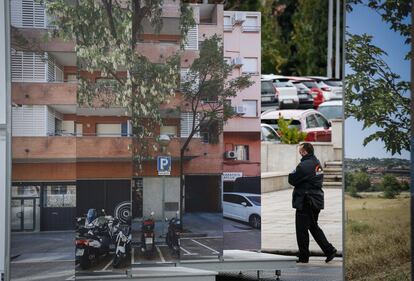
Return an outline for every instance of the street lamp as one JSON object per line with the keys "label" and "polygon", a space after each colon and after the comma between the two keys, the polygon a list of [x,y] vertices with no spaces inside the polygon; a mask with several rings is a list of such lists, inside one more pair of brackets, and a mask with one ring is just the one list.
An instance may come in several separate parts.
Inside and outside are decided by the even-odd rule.
{"label": "street lamp", "polygon": [[[165,232],[165,175],[163,175],[162,178],[162,236],[164,236]],[[167,135],[163,134],[159,136],[159,143],[161,147],[161,151],[163,155],[164,154],[166,153],[166,149],[170,143],[171,142],[171,138]]]}

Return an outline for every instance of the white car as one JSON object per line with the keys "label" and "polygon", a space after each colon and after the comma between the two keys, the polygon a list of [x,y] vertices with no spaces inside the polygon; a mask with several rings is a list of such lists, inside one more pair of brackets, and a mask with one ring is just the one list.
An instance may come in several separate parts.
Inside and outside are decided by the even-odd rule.
{"label": "white car", "polygon": [[342,100],[332,100],[334,101],[329,101],[321,103],[318,108],[318,111],[322,113],[328,120],[339,119],[343,119],[343,104]]}
{"label": "white car", "polygon": [[[279,109],[287,108],[291,108],[296,109],[299,105],[299,99],[298,92],[296,88],[290,80],[286,76],[276,75],[271,74],[269,75],[262,75],[262,81],[272,81],[276,89],[276,93],[279,105]],[[263,97],[262,100],[263,102]]]}
{"label": "white car", "polygon": [[260,194],[246,193],[227,192],[223,192],[223,216],[229,218],[249,223],[252,227],[260,229],[261,225],[261,198]]}
{"label": "white car", "polygon": [[343,90],[342,81],[338,79],[316,76],[312,76],[308,78],[314,79],[317,83],[318,87],[322,90],[324,96],[324,100],[326,101],[331,100],[341,100],[343,97]]}
{"label": "white car", "polygon": [[328,121],[324,115],[317,111],[312,109],[306,110],[270,110],[266,111],[261,114],[261,122],[269,125],[273,127],[278,132],[278,121],[280,117],[287,121],[291,120],[290,127],[296,127],[300,131],[305,132],[307,135],[304,141],[315,142],[331,142],[332,137],[331,122]]}
{"label": "white car", "polygon": [[273,127],[267,124],[263,124],[262,122],[261,127],[261,141],[264,142],[280,143],[280,138],[279,134],[275,131]]}

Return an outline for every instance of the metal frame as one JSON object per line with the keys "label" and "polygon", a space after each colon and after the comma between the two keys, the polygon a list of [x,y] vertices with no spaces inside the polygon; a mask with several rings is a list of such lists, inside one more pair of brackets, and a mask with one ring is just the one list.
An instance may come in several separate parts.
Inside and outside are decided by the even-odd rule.
{"label": "metal frame", "polygon": [[4,226],[0,235],[0,242],[4,248],[4,252],[0,252],[0,273],[3,280],[10,280],[10,196],[11,176],[11,102],[10,89],[11,89],[10,76],[10,5],[9,1],[2,1],[0,8],[0,37],[3,43],[0,47],[0,93],[0,103],[1,107],[0,112],[3,112],[4,115],[0,117],[0,136],[5,137],[5,168],[5,172],[5,179],[1,179],[2,181],[0,187],[0,204],[4,209],[0,211],[0,214],[5,215],[0,220],[4,220]]}

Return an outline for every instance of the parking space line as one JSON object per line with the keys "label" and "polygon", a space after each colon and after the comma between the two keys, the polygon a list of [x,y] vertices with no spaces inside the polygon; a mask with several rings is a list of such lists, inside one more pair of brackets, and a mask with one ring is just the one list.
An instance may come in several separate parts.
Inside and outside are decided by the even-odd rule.
{"label": "parking space line", "polygon": [[135,249],[136,248],[132,247],[131,252],[131,264],[135,264],[135,256],[134,258],[135,253]]}
{"label": "parking space line", "polygon": [[201,243],[197,241],[192,239],[191,241],[192,241],[197,244],[210,250],[214,253],[211,254],[219,254],[219,252],[208,246]]}
{"label": "parking space line", "polygon": [[163,263],[165,263],[165,260],[163,255],[158,246],[156,246],[156,248],[162,262]]}
{"label": "parking space line", "polygon": [[184,251],[186,253],[183,255],[198,255],[196,253],[192,253],[187,250],[181,246],[180,245],[180,249]]}
{"label": "parking space line", "polygon": [[75,280],[75,275],[72,276],[66,279],[67,281],[71,280]]}
{"label": "parking space line", "polygon": [[111,259],[107,265],[101,270],[98,271],[107,271],[107,268],[112,264],[113,260]]}

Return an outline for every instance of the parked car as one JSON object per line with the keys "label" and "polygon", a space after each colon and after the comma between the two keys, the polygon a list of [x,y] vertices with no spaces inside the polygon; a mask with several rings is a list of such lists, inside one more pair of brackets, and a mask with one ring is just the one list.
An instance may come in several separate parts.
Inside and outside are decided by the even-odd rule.
{"label": "parked car", "polygon": [[246,193],[227,192],[223,192],[223,216],[229,218],[249,223],[253,227],[259,229],[261,226],[261,198],[260,194]]}
{"label": "parked car", "polygon": [[279,143],[280,141],[280,137],[278,134],[270,125],[266,124],[261,124],[261,141],[263,142],[265,141],[270,142],[274,142]]}
{"label": "parked car", "polygon": [[274,110],[278,108],[278,97],[277,93],[276,88],[271,80],[263,80],[262,78],[261,85],[261,108],[262,112],[269,109],[273,109]]}
{"label": "parked car", "polygon": [[261,122],[267,124],[271,126],[278,132],[277,122],[280,117],[288,121],[292,120],[290,126],[295,126],[301,131],[307,133],[305,141],[316,142],[330,142],[332,134],[331,129],[331,124],[324,115],[317,111],[312,109],[306,110],[270,110],[262,113],[261,118]]}
{"label": "parked car", "polygon": [[341,100],[343,97],[343,92],[342,81],[338,79],[316,76],[312,76],[308,78],[314,79],[317,82],[318,88],[322,90],[324,97],[325,101],[332,100]]}
{"label": "parked car", "polygon": [[276,89],[276,93],[279,107],[279,109],[290,108],[296,109],[299,105],[299,99],[297,90],[293,83],[289,81],[289,79],[283,76],[277,75],[262,75],[262,81],[271,81]]}
{"label": "parked car", "polygon": [[311,91],[307,86],[302,83],[302,81],[292,81],[292,82],[297,89],[298,93],[299,101],[299,108],[306,109],[314,108],[313,107],[314,99],[311,93]]}
{"label": "parked car", "polygon": [[302,83],[311,90],[311,93],[313,97],[313,108],[316,109],[317,109],[319,105],[325,101],[324,97],[323,92],[318,86],[315,80],[308,79],[304,79],[303,81],[302,79]]}
{"label": "parked car", "polygon": [[328,101],[323,103],[319,105],[318,111],[324,115],[328,120],[339,119],[343,119],[343,102],[340,100],[335,100],[333,101]]}

